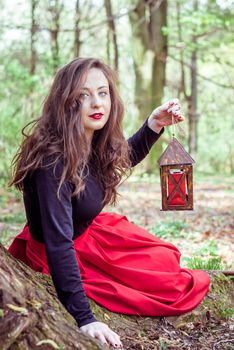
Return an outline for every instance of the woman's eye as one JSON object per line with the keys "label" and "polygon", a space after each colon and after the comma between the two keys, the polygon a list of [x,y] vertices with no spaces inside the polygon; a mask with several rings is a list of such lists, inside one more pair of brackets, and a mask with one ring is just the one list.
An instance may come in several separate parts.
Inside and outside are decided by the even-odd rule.
{"label": "woman's eye", "polygon": [[101,92],[99,93],[103,96],[107,95],[107,92]]}
{"label": "woman's eye", "polygon": [[88,94],[84,93],[82,93],[78,96],[81,98],[89,97],[88,96]]}

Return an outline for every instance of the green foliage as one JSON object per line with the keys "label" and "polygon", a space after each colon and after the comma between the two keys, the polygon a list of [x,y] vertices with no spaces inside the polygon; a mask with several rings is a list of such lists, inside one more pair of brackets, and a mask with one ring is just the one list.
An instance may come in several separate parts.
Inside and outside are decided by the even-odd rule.
{"label": "green foliage", "polygon": [[182,259],[183,263],[189,268],[193,269],[212,270],[222,270],[225,268],[222,262],[222,260],[218,254],[218,249],[217,242],[214,240],[210,240],[205,242],[202,247],[195,250],[194,255],[192,258],[184,257]]}
{"label": "green foliage", "polygon": [[210,288],[210,292],[207,297],[203,300],[202,304],[214,313],[214,315],[220,319],[227,319],[234,316],[233,299],[234,299],[233,288],[233,282],[223,274],[219,274],[212,277]]}
{"label": "green foliage", "polygon": [[0,317],[4,317],[4,310],[2,309],[0,309]]}
{"label": "green foliage", "polygon": [[[7,203],[8,199],[8,196],[6,195],[1,195],[0,198],[0,205],[1,207],[5,207]],[[1,182],[2,184],[2,181]]]}
{"label": "green foliage", "polygon": [[200,248],[198,248],[195,252],[195,254],[202,256],[206,256],[209,255],[214,257],[217,256],[218,252],[218,248],[217,243],[215,240],[211,239],[211,240],[206,241],[204,245]]}
{"label": "green foliage", "polygon": [[191,269],[213,270],[222,270],[223,268],[222,262],[220,257],[196,257],[196,256],[187,260],[187,267]]}
{"label": "green foliage", "polygon": [[[218,254],[218,248],[216,240],[210,240],[205,242],[202,247],[195,250],[192,257],[182,257],[181,261],[183,265],[191,269],[214,270],[223,270],[224,266],[220,257]],[[156,226],[151,228],[149,231],[153,234],[162,239],[170,241],[170,240],[182,238],[187,238],[192,239],[192,233],[186,232],[187,224],[181,221],[165,221],[167,222],[162,222]]]}
{"label": "green foliage", "polygon": [[184,236],[184,230],[187,226],[187,224],[181,221],[166,221],[160,223],[156,226],[151,228],[149,231],[153,234],[160,238],[164,239],[175,238],[179,238],[183,236]]}
{"label": "green foliage", "polygon": [[[196,166],[199,170],[214,174],[216,172],[229,174],[234,172],[234,167],[233,163],[234,151],[232,139],[234,124],[231,111],[233,103],[232,93],[233,89],[232,83],[234,76],[233,56],[234,52],[233,41],[233,32],[234,28],[233,13],[233,2],[228,3],[208,0],[204,2],[197,1],[197,8],[194,7],[195,2],[183,0],[180,0],[175,2],[171,2],[169,9],[170,13],[168,29],[169,33],[167,33],[170,41],[170,47],[174,47],[177,49],[171,51],[171,65],[168,65],[168,78],[172,80],[174,84],[174,95],[176,95],[178,86],[180,86],[181,72],[180,61],[182,57],[185,63],[185,88],[187,95],[191,94],[190,68],[191,64],[191,53],[196,50],[198,68],[198,74],[197,78],[198,86],[198,106],[197,110],[198,126],[198,152],[195,158],[196,162]],[[188,111],[186,104],[186,99],[182,98],[182,107],[186,118]],[[169,98],[172,93],[173,89],[169,88],[166,93]],[[177,9],[177,4],[180,4],[180,15],[178,18]],[[179,24],[181,29],[181,33],[179,33]],[[232,76],[231,80],[228,78]]]}
{"label": "green foliage", "polygon": [[[182,266],[183,265],[191,269],[214,270],[223,270],[225,267],[218,253],[218,248],[216,240],[210,240],[205,242],[202,246],[195,250],[192,257],[181,257]],[[192,239],[192,233],[186,232],[188,225],[181,221],[166,221],[158,224],[154,227],[152,227],[149,231],[153,234],[162,239],[170,241],[170,240],[182,238],[186,237],[187,238]]]}
{"label": "green foliage", "polygon": [[24,213],[20,212],[17,212],[13,214],[12,213],[8,214],[5,215],[0,217],[0,222],[7,223],[25,223],[26,219]]}
{"label": "green foliage", "polygon": [[167,350],[168,349],[168,345],[167,344],[164,340],[160,339],[159,340],[160,344],[159,345],[159,349],[162,350]]}
{"label": "green foliage", "polygon": [[[185,62],[185,82],[187,95],[191,94],[190,79],[191,52],[197,49],[198,67],[198,108],[197,115],[199,120],[198,129],[199,137],[198,141],[197,168],[201,171],[212,173],[216,172],[229,174],[234,172],[234,165],[232,160],[234,156],[233,137],[234,122],[232,108],[234,72],[232,58],[234,54],[233,37],[233,10],[232,3],[209,0],[205,1],[198,1],[198,8],[194,9],[193,1],[180,0],[168,2],[168,24],[163,28],[163,32],[168,38],[169,56],[167,62],[167,84],[165,88],[165,100],[178,96],[181,101],[183,112],[186,118],[188,110],[187,100],[183,93],[179,93],[181,84],[181,72],[180,59],[182,54]],[[1,46],[0,61],[0,150],[2,155],[0,163],[0,177],[6,179],[10,178],[10,163],[22,139],[21,130],[28,122],[40,116],[41,108],[54,74],[57,65],[63,65],[73,58],[74,33],[72,31],[74,10],[73,6],[66,1],[60,11],[59,56],[55,59],[52,53],[51,36],[49,32],[45,30],[36,32],[35,45],[37,58],[35,74],[30,75],[30,9],[26,2],[12,2],[12,11],[9,11],[8,1],[3,0],[1,9],[3,21],[0,31]],[[134,83],[135,79],[132,52],[137,44],[137,40],[133,40],[127,15],[116,19],[117,34],[119,53],[119,64],[120,92],[127,108],[124,124],[125,130],[128,134],[132,134],[139,125],[135,100],[143,96],[134,96],[135,90]],[[83,4],[79,24],[81,31],[81,49],[80,56],[98,56],[108,62],[106,46],[107,28],[104,24],[98,25],[99,20],[103,24],[106,16],[104,7],[98,9],[98,22],[96,16],[98,4],[94,4],[90,10],[88,2]],[[53,27],[52,19],[48,13],[48,8],[43,2],[39,2],[36,14],[36,23],[39,28],[49,28]],[[113,12],[119,14],[126,11],[127,7],[131,8],[131,2],[119,1],[113,3]],[[180,15],[177,19],[177,4],[180,4]],[[110,63],[113,63],[113,53],[110,49]],[[182,37],[179,37],[179,24],[182,29]],[[191,40],[193,36],[197,36],[196,44]],[[85,12],[90,14],[89,18],[85,18]],[[182,140],[186,143],[189,135]],[[164,135],[169,138],[167,130]],[[185,122],[183,128],[188,128]]]}
{"label": "green foliage", "polygon": [[[154,185],[159,183],[160,181],[159,172],[157,169],[156,173],[149,173],[143,172],[139,170],[139,173],[137,177],[137,181],[141,183],[141,182],[144,183],[146,182]],[[134,178],[134,174],[133,176],[132,174],[129,180],[132,181],[130,180],[136,181],[136,178]],[[137,174],[137,171],[133,173]]]}
{"label": "green foliage", "polygon": [[5,229],[3,229],[2,231],[1,229],[0,242],[3,246],[7,246],[7,242],[9,241],[9,237],[11,236],[11,232],[9,230]]}
{"label": "green foliage", "polygon": [[0,80],[0,106],[1,110],[0,119],[0,150],[4,157],[1,157],[0,168],[0,177],[6,180],[10,178],[11,174],[11,162],[19,146],[22,139],[21,129],[31,120],[36,119],[39,115],[41,101],[44,97],[45,91],[42,90],[42,80],[43,74],[30,76],[27,66],[22,65],[17,59],[13,59],[8,62],[3,61],[4,67],[3,80]]}

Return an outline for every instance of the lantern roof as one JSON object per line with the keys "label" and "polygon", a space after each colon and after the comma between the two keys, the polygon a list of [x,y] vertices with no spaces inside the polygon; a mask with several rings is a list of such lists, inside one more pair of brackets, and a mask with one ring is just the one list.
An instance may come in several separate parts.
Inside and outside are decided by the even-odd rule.
{"label": "lantern roof", "polygon": [[167,165],[191,164],[195,163],[194,159],[193,159],[176,138],[173,137],[173,140],[170,142],[168,146],[159,159],[158,162],[160,166]]}

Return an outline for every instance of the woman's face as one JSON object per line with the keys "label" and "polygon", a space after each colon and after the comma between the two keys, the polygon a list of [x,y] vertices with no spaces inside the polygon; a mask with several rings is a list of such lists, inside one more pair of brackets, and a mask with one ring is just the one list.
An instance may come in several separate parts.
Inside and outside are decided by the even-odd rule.
{"label": "woman's face", "polygon": [[88,72],[86,78],[82,87],[80,96],[79,97],[81,104],[81,117],[84,125],[85,131],[87,137],[91,142],[94,131],[102,129],[108,120],[110,114],[111,106],[111,101],[108,81],[103,73],[100,69],[96,68],[91,68]]}

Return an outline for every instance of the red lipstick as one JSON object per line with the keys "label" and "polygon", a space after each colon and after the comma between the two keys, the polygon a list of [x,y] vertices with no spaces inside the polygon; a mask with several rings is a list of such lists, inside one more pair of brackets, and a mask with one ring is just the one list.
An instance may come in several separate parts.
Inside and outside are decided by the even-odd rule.
{"label": "red lipstick", "polygon": [[97,120],[101,119],[103,115],[103,113],[95,113],[91,115],[88,116],[90,117]]}

